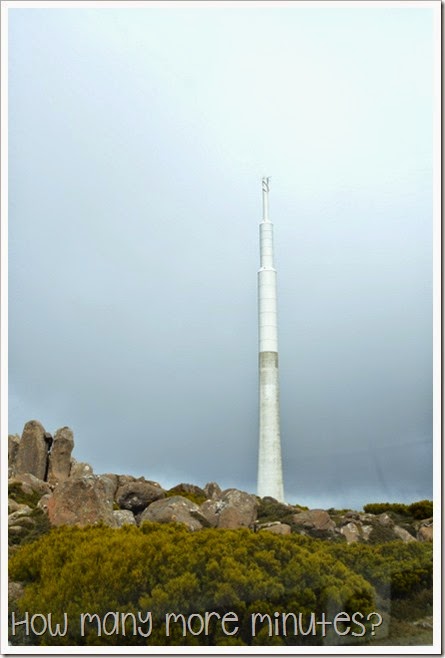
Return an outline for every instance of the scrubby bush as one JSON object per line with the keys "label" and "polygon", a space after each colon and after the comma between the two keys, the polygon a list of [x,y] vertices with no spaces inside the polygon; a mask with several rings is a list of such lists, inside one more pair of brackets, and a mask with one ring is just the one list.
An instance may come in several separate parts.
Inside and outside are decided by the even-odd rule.
{"label": "scrubby bush", "polygon": [[367,513],[375,514],[390,513],[404,517],[408,517],[419,520],[425,519],[433,516],[433,502],[429,500],[422,500],[408,505],[401,503],[372,503],[364,505],[363,509]]}
{"label": "scrubby bush", "polygon": [[378,515],[384,513],[392,512],[399,515],[406,516],[411,516],[407,505],[400,503],[391,503],[385,502],[383,503],[372,503],[364,505],[363,509],[367,513]]}
{"label": "scrubby bush", "polygon": [[258,523],[265,523],[274,521],[278,521],[291,524],[294,515],[297,511],[288,506],[273,499],[273,498],[266,497],[261,499],[260,498],[257,514]]}
{"label": "scrubby bush", "polygon": [[395,541],[376,545],[354,544],[340,547],[333,544],[330,549],[331,553],[339,558],[351,569],[360,574],[375,587],[376,591],[382,598],[405,599],[412,597],[422,590],[431,588],[433,581],[432,544],[425,542],[414,542],[404,543],[400,541]]}
{"label": "scrubby bush", "polygon": [[140,527],[128,526],[118,530],[105,527],[64,527],[55,529],[32,545],[22,547],[12,558],[10,564],[10,578],[26,583],[25,593],[18,603],[20,611],[38,612],[49,611],[59,620],[65,611],[71,620],[78,620],[81,612],[97,613],[101,617],[109,611],[152,611],[154,628],[150,637],[111,635],[98,637],[94,626],[81,638],[78,624],[71,623],[66,637],[53,639],[46,634],[33,638],[34,644],[116,644],[165,645],[165,630],[162,626],[166,612],[189,614],[213,611],[223,614],[232,610],[239,618],[239,632],[233,637],[225,636],[217,624],[206,637],[183,636],[179,626],[168,639],[168,644],[190,644],[211,645],[264,643],[269,644],[318,644],[324,640],[318,636],[273,636],[252,638],[249,620],[251,612],[269,613],[273,619],[274,611],[310,613],[335,615],[339,611],[370,613],[375,604],[373,587],[362,577],[345,565],[338,555],[324,549],[329,545],[296,535],[276,536],[269,533],[254,533],[246,529],[230,530],[203,530],[193,533],[181,526],[165,524],[144,524]]}
{"label": "scrubby bush", "polygon": [[414,519],[419,520],[429,518],[433,516],[433,502],[429,500],[424,500],[413,503],[407,507],[410,513]]}

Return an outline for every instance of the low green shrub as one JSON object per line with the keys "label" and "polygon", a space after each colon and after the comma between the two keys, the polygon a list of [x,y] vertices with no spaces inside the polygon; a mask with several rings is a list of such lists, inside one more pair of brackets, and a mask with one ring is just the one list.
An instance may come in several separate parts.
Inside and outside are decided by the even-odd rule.
{"label": "low green shrub", "polygon": [[201,614],[209,610],[222,614],[233,611],[239,619],[239,630],[234,638],[225,636],[218,625],[211,626],[208,636],[183,635],[179,624],[168,639],[168,644],[195,645],[258,644],[306,645],[323,643],[323,637],[310,635],[268,636],[262,627],[257,636],[252,637],[250,621],[252,612],[267,613],[273,620],[275,611],[299,612],[308,617],[313,611],[319,619],[322,611],[332,616],[342,611],[369,614],[375,606],[374,589],[363,577],[355,573],[327,548],[329,544],[296,535],[276,536],[269,533],[254,533],[246,529],[230,530],[212,529],[193,532],[174,524],[144,524],[139,528],[131,525],[117,530],[103,526],[82,528],[72,527],[57,528],[31,545],[22,546],[10,559],[10,578],[25,583],[25,593],[17,603],[20,613],[51,611],[55,619],[60,619],[65,611],[70,619],[78,619],[81,612],[96,613],[102,617],[108,612],[152,611],[153,631],[149,639],[135,635],[98,635],[95,625],[89,626],[84,638],[79,634],[79,624],[71,623],[66,636],[53,638],[47,634],[33,637],[33,644],[116,645],[166,645],[164,622],[166,613]]}

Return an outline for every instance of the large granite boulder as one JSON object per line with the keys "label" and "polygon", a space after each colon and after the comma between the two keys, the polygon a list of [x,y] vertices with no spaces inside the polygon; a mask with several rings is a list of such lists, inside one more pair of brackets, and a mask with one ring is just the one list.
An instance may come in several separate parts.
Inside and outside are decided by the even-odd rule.
{"label": "large granite boulder", "polygon": [[393,531],[397,538],[402,540],[402,541],[406,543],[414,541],[416,541],[416,538],[412,535],[405,529],[397,525],[394,525],[393,530]]}
{"label": "large granite boulder", "polygon": [[48,462],[48,451],[51,443],[50,436],[45,431],[44,427],[37,420],[32,420],[25,424],[21,439],[18,448],[16,460],[16,474],[30,473],[41,480],[46,480]]}
{"label": "large granite boulder", "polygon": [[108,525],[114,525],[113,510],[113,502],[110,498],[103,482],[95,475],[78,478],[68,478],[56,487],[51,497],[46,501],[47,511],[51,524],[56,526],[65,525],[77,525],[82,526],[96,524],[102,522]]}
{"label": "large granite boulder", "polygon": [[116,501],[120,508],[129,510],[136,514],[140,513],[152,503],[160,499],[165,498],[165,492],[158,483],[143,480],[126,483],[118,488],[115,495]]}
{"label": "large granite boulder", "polygon": [[68,427],[64,427],[56,431],[53,442],[51,451],[49,457],[48,480],[51,484],[56,484],[61,482],[69,477],[71,468],[71,454],[74,447],[73,431]]}
{"label": "large granite boulder", "polygon": [[359,541],[361,539],[361,535],[359,526],[356,522],[351,521],[344,525],[340,529],[340,533],[345,536],[347,543],[351,543]]}
{"label": "large granite boulder", "polygon": [[218,503],[216,512],[218,518],[217,527],[224,528],[252,527],[257,519],[258,501],[255,496],[236,489],[228,489],[223,492],[220,499],[216,502]]}
{"label": "large granite boulder", "polygon": [[141,523],[145,521],[164,523],[176,522],[184,524],[191,530],[197,530],[202,528],[205,523],[205,519],[201,514],[199,506],[188,499],[180,496],[174,496],[155,501],[142,512],[139,519]]}
{"label": "large granite boulder", "polygon": [[307,529],[318,531],[324,531],[333,532],[336,526],[335,522],[332,520],[327,511],[320,509],[313,509],[298,513],[293,515],[293,522],[297,525]]}

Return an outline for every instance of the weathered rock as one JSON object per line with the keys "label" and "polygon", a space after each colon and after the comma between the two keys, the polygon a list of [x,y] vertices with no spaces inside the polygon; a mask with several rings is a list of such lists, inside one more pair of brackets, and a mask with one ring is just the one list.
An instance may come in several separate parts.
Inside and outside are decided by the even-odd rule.
{"label": "weathered rock", "polygon": [[93,474],[93,469],[91,465],[85,462],[79,462],[75,459],[71,457],[70,475],[69,473],[70,478],[80,478],[89,476]]}
{"label": "weathered rock", "polygon": [[319,531],[333,531],[336,526],[334,522],[325,510],[317,509],[305,511],[293,515],[293,522],[298,525],[302,526],[302,527]]}
{"label": "weathered rock", "polygon": [[389,514],[385,513],[382,513],[376,517],[378,521],[382,526],[392,528],[394,527],[394,521]]}
{"label": "weathered rock", "polygon": [[24,428],[17,452],[16,465],[16,474],[30,473],[41,480],[45,480],[47,471],[48,461],[48,444],[45,437],[46,433],[40,422],[33,420],[26,423]]}
{"label": "weathered rock", "polygon": [[220,499],[214,498],[216,499],[209,499],[200,505],[200,510],[202,514],[205,518],[208,526],[213,527],[217,527],[219,518],[219,513],[223,507],[223,503]]}
{"label": "weathered rock", "polygon": [[433,540],[433,524],[431,521],[431,524],[427,525],[422,525],[419,529],[417,535],[418,540],[424,542],[432,542]]}
{"label": "weathered rock", "polygon": [[53,484],[60,483],[69,477],[71,468],[71,454],[74,447],[73,431],[68,427],[64,427],[56,431],[49,458],[48,481]]}
{"label": "weathered rock", "polygon": [[348,544],[354,542],[359,541],[360,537],[360,533],[359,528],[356,523],[350,522],[340,527],[340,533],[344,535]]}
{"label": "weathered rock", "polygon": [[113,510],[113,527],[120,528],[126,525],[136,525],[136,520],[134,515],[131,511],[127,510]]}
{"label": "weathered rock", "polygon": [[22,504],[21,504],[17,502],[12,498],[8,498],[8,514],[10,514],[16,511],[22,507]]}
{"label": "weathered rock", "polygon": [[272,522],[270,523],[261,524],[257,527],[259,531],[266,531],[271,532],[275,534],[282,535],[286,535],[291,534],[291,527],[290,525],[278,522]]}
{"label": "weathered rock", "polygon": [[8,515],[8,525],[16,525],[22,518],[30,515],[32,511],[28,505],[20,505],[20,508]]}
{"label": "weathered rock", "polygon": [[22,474],[18,474],[8,481],[8,487],[11,489],[18,485],[23,493],[26,495],[31,495],[34,493],[40,494],[40,496],[50,492],[51,489],[48,483],[40,479],[29,473],[24,473]]}
{"label": "weathered rock", "polygon": [[202,528],[203,526],[199,519],[200,515],[200,507],[188,499],[180,496],[173,496],[161,500],[157,500],[144,510],[140,516],[140,523],[148,521],[164,523],[175,522],[184,524],[191,530],[197,530]]}
{"label": "weathered rock", "polygon": [[113,525],[113,514],[112,503],[104,485],[97,476],[92,475],[79,478],[69,478],[58,485],[47,502],[47,508],[49,519],[52,525],[58,526],[63,525],[77,525],[82,526],[103,522],[109,525]]}
{"label": "weathered rock", "polygon": [[14,513],[8,517],[8,527],[16,527],[20,526],[29,528],[35,526],[35,520],[28,514],[22,514]]}
{"label": "weathered rock", "polygon": [[228,489],[223,492],[219,501],[221,504],[218,510],[218,527],[226,528],[252,527],[257,518],[258,502],[256,497],[245,492],[235,489]]}
{"label": "weathered rock", "polygon": [[400,539],[406,543],[409,542],[416,541],[416,539],[405,529],[399,526],[395,525],[394,524],[393,530],[394,534]]}
{"label": "weathered rock", "polygon": [[115,495],[117,504],[123,509],[129,510],[136,514],[140,513],[150,504],[157,500],[165,498],[165,493],[158,483],[147,481],[134,481],[119,487]]}
{"label": "weathered rock", "polygon": [[220,487],[217,483],[213,482],[211,482],[206,484],[204,488],[204,492],[207,498],[210,499],[215,499],[220,497],[222,492]]}
{"label": "weathered rock", "polygon": [[107,491],[109,499],[114,499],[118,486],[118,476],[114,474],[107,474],[109,473],[98,476],[103,483]]}
{"label": "weathered rock", "polygon": [[16,472],[16,465],[18,450],[20,442],[20,436],[16,434],[14,435],[8,435],[8,477],[12,477]]}

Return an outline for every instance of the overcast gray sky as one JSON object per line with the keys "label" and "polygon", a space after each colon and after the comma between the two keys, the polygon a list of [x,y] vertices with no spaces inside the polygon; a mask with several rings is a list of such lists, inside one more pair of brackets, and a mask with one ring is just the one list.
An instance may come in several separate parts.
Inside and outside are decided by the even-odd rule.
{"label": "overcast gray sky", "polygon": [[9,432],[20,433],[26,420],[38,418],[49,432],[67,424],[75,431],[75,458],[91,463],[95,471],[143,475],[168,487],[182,481],[255,490],[257,463],[257,313],[258,225],[261,215],[261,176],[271,175],[270,212],[274,224],[278,275],[282,443],[286,499],[312,506],[359,507],[368,501],[411,501],[432,496],[432,333],[433,9],[375,6],[322,7],[226,6],[221,6],[177,7],[13,9],[9,10]]}

